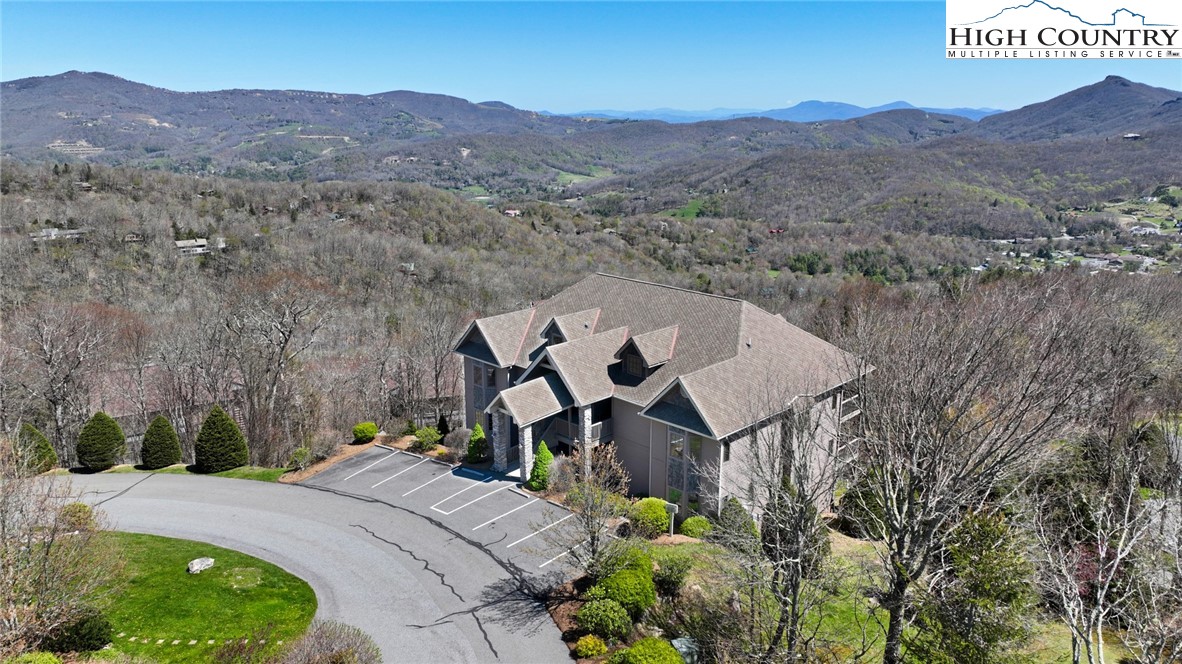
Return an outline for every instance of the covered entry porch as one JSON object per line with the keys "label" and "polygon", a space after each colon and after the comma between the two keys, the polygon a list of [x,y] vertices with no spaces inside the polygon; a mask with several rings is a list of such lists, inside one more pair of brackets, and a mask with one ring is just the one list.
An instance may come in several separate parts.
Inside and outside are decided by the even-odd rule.
{"label": "covered entry porch", "polygon": [[491,438],[493,454],[493,469],[499,472],[509,472],[514,461],[519,463],[522,482],[527,481],[532,470],[537,443],[544,441],[553,452],[568,453],[581,444],[593,446],[612,440],[613,431],[610,398],[595,404],[577,405],[558,376],[551,374],[515,386],[500,393],[485,410],[491,421]]}

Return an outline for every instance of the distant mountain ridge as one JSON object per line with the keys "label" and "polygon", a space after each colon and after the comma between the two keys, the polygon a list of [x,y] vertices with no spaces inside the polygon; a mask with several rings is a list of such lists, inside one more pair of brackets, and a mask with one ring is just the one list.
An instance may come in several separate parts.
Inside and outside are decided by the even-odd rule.
{"label": "distant mountain ridge", "polygon": [[707,111],[697,111],[666,108],[632,111],[610,110],[593,110],[562,114],[568,117],[583,117],[605,119],[656,120],[673,123],[687,123],[748,117],[763,117],[792,122],[820,122],[832,120],[849,120],[891,110],[922,110],[927,112],[961,117],[976,121],[1005,111],[991,108],[959,108],[945,109],[929,107],[918,107],[904,101],[898,101],[874,107],[863,107],[842,102],[808,100],[788,108],[763,110],[718,108]]}

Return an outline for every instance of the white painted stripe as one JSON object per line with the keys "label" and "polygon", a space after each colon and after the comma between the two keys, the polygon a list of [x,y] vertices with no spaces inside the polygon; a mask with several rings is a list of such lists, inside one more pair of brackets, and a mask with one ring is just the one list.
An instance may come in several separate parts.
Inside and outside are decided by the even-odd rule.
{"label": "white painted stripe", "polygon": [[480,479],[482,480],[487,477],[492,477],[485,474],[475,470],[461,467],[455,471],[456,474],[465,473],[470,473],[475,476],[476,479]]}
{"label": "white painted stripe", "polygon": [[418,486],[403,494],[402,493],[402,497],[405,497],[434,482],[447,477],[454,477],[453,473],[449,472],[446,472]]}
{"label": "white painted stripe", "polygon": [[355,472],[342,480],[342,481],[346,481],[359,474],[396,455],[400,453],[397,451],[372,463],[368,465],[360,470]]}
{"label": "white painted stripe", "polygon": [[446,502],[451,499],[478,486],[492,482],[494,478],[490,477],[481,481],[477,481],[466,487],[454,493],[432,505],[431,509],[444,514],[449,514],[449,512],[445,512],[437,508],[439,505]]}
{"label": "white painted stripe", "polygon": [[370,488],[375,488],[380,485],[399,476],[400,475],[426,462],[426,460],[424,459],[380,481]]}
{"label": "white painted stripe", "polygon": [[587,542],[584,541],[543,563],[539,566],[539,570],[574,551],[573,550],[582,546]]}
{"label": "white painted stripe", "polygon": [[547,530],[576,515],[570,514],[555,522],[531,534],[521,538],[510,544],[505,548],[510,548]]}
{"label": "white painted stripe", "polygon": [[483,495],[447,512],[442,512],[443,514],[448,515],[452,514],[492,495],[501,491],[506,490],[509,486],[501,487]]}
{"label": "white painted stripe", "polygon": [[507,512],[485,522],[473,528],[473,531],[488,525],[500,519],[526,507],[539,500],[538,498],[533,498],[532,500]]}

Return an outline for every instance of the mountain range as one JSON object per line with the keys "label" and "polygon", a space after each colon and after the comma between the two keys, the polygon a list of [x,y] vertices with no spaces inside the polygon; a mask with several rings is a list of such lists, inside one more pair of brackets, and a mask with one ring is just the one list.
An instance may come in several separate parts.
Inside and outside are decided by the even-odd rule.
{"label": "mountain range", "polygon": [[0,83],[0,153],[29,160],[81,158],[141,167],[267,179],[373,179],[415,181],[450,189],[525,193],[559,189],[582,182],[647,173],[669,165],[746,160],[789,150],[884,150],[913,145],[939,145],[957,135],[982,141],[1023,142],[1102,139],[1138,132],[1149,142],[1177,137],[1182,126],[1182,93],[1113,77],[1044,102],[974,120],[954,113],[912,108],[903,102],[870,109],[825,102],[807,102],[788,109],[696,122],[560,116],[520,109],[498,101],[474,103],[445,95],[400,91],[363,95],[291,90],[227,90],[211,92],[175,92],[100,73],[69,72]]}

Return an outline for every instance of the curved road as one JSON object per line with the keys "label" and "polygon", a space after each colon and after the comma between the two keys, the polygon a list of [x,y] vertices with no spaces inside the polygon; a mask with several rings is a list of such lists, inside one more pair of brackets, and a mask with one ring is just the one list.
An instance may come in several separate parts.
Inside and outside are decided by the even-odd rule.
{"label": "curved road", "polygon": [[310,583],[319,601],[317,616],[337,620],[362,628],[378,642],[386,662],[518,662],[532,664],[571,661],[557,628],[536,596],[551,580],[525,574],[443,524],[390,504],[298,486],[209,477],[129,473],[72,476],[73,486],[105,511],[114,529],[204,541],[247,553],[278,565]]}

